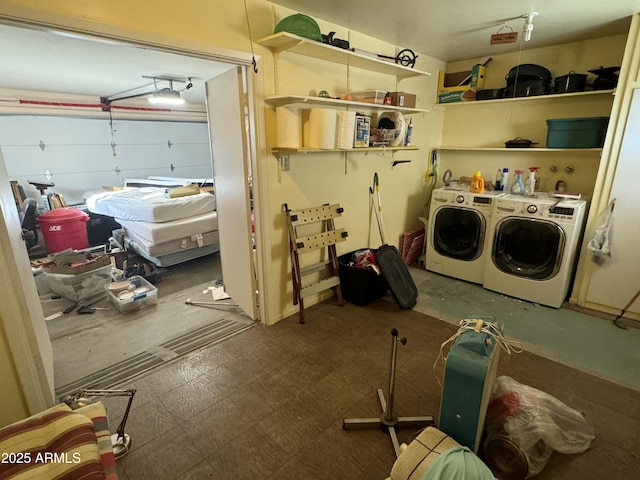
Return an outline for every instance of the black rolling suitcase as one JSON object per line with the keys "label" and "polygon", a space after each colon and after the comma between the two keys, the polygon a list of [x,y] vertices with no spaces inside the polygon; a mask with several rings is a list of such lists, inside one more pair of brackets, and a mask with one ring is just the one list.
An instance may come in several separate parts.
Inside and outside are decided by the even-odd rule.
{"label": "black rolling suitcase", "polygon": [[413,280],[396,247],[388,244],[384,244],[377,249],[376,258],[378,264],[386,279],[390,289],[396,301],[401,308],[406,309],[412,308],[417,303],[418,290]]}

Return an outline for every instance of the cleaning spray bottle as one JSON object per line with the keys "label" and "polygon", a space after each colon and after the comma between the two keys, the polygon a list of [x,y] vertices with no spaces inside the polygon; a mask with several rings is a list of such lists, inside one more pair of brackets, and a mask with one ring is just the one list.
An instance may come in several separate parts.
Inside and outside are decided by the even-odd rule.
{"label": "cleaning spray bottle", "polygon": [[481,171],[475,171],[473,176],[471,180],[470,192],[475,193],[483,193],[484,191],[484,180],[481,174]]}
{"label": "cleaning spray bottle", "polygon": [[535,176],[536,173],[539,169],[539,167],[529,167],[529,175],[525,183],[525,187],[524,194],[530,196],[534,195],[535,191],[535,185],[536,181]]}
{"label": "cleaning spray bottle", "polygon": [[518,195],[523,195],[524,193],[524,185],[522,180],[522,176],[524,172],[525,171],[519,170],[515,170],[516,178],[511,187],[511,194]]}

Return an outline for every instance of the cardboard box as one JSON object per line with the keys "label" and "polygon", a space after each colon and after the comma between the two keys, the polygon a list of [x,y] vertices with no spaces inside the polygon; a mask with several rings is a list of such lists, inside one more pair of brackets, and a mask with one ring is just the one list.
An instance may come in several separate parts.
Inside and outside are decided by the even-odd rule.
{"label": "cardboard box", "polygon": [[111,264],[111,260],[109,256],[103,254],[99,255],[83,252],[79,252],[68,249],[52,255],[52,261],[42,264],[43,270],[48,273],[71,275],[76,275],[99,269]]}
{"label": "cardboard box", "polygon": [[[473,67],[471,71],[450,73],[448,74],[442,71],[439,72],[438,93],[438,103],[448,103],[464,101],[474,101],[475,97],[476,91],[484,89],[484,84],[486,72],[486,67],[478,64]],[[458,85],[470,75],[471,79],[470,83],[463,85]]]}
{"label": "cardboard box", "polygon": [[408,93],[402,92],[390,92],[389,95],[391,99],[391,105],[409,108],[415,108],[416,102],[416,95]]}

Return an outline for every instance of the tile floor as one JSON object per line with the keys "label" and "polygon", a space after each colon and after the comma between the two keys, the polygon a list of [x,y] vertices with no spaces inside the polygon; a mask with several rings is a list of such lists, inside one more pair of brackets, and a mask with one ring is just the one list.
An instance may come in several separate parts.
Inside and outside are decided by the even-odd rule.
{"label": "tile floor", "polygon": [[[118,462],[120,477],[125,480],[190,479],[338,479],[353,480],[386,479],[396,458],[388,436],[380,430],[343,431],[342,418],[375,417],[381,412],[375,388],[386,388],[391,327],[408,338],[407,346],[399,347],[395,405],[398,415],[432,415],[437,418],[441,394],[432,367],[441,343],[458,329],[449,322],[435,319],[414,310],[400,310],[388,295],[363,308],[346,303],[342,308],[330,300],[306,310],[306,325],[298,325],[296,315],[269,327],[258,325],[238,335],[173,361],[127,384],[138,389],[126,429],[134,441],[129,454]],[[551,394],[572,407],[584,411],[598,432],[590,451],[575,455],[554,454],[538,479],[631,479],[640,469],[640,391],[630,389],[529,352],[501,357],[498,372]],[[119,398],[105,398],[114,431],[126,401]],[[414,431],[402,430],[399,438],[405,442]]]}

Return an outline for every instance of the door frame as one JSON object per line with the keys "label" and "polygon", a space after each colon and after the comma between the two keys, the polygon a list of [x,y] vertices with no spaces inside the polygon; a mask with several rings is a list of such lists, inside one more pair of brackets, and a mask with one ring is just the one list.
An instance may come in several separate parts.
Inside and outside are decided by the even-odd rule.
{"label": "door frame", "polygon": [[[258,318],[262,323],[270,324],[272,287],[267,280],[271,269],[266,253],[268,248],[270,233],[263,228],[268,225],[268,188],[260,188],[268,184],[268,174],[259,159],[265,152],[264,128],[258,128],[264,125],[264,94],[261,57],[250,53],[137,30],[61,14],[39,11],[13,4],[0,10],[0,23],[22,28],[30,28],[53,33],[61,33],[95,41],[106,41],[129,46],[138,46],[173,54],[182,55],[247,67],[247,71],[252,72],[255,58],[258,73],[249,76],[248,81],[252,82],[253,97],[248,100],[251,106],[249,114],[251,150],[256,153],[248,157],[252,164],[256,251],[255,266],[258,287]],[[37,337],[35,325],[44,321],[41,310],[34,307],[32,296],[24,295],[27,306],[11,319],[16,328],[5,329],[8,341],[25,347],[10,353],[16,365],[28,365],[34,362],[44,363],[49,358],[41,346],[24,340]],[[22,377],[24,387],[21,393],[30,414],[36,413],[52,401],[53,377],[48,381],[34,382]],[[3,243],[3,255],[20,258],[19,246],[15,243]],[[16,294],[22,297],[24,290],[35,289],[35,284],[30,287],[23,285],[16,289]],[[8,323],[0,317],[0,327]],[[53,366],[44,365],[45,372]]]}

